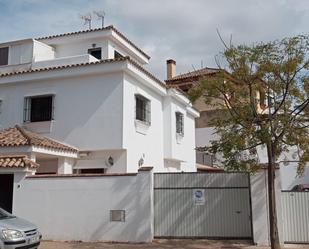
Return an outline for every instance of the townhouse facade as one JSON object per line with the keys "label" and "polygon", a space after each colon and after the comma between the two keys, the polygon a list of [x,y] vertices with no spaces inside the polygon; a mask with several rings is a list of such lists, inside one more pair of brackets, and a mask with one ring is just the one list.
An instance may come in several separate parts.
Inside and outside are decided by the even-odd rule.
{"label": "townhouse facade", "polygon": [[186,96],[177,90],[169,87],[144,68],[149,63],[150,57],[113,26],[76,32],[33,39],[29,39],[0,43],[0,153],[3,161],[7,162],[6,167],[2,165],[0,169],[8,171],[21,154],[40,166],[27,169],[26,163],[23,170],[35,169],[36,174],[133,173],[143,166],[152,166],[155,172],[167,172],[196,171],[195,158],[195,120],[200,113],[192,106]]}

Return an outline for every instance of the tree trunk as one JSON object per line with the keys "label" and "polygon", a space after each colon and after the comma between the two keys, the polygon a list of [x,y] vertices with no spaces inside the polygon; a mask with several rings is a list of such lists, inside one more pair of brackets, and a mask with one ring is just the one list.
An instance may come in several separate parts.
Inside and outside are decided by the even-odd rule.
{"label": "tree trunk", "polygon": [[275,150],[274,145],[271,143],[267,145],[268,163],[268,188],[269,210],[269,216],[270,232],[270,236],[271,248],[274,249],[281,249],[280,245],[278,232],[277,219],[276,201],[275,182],[275,172],[276,168],[275,159]]}

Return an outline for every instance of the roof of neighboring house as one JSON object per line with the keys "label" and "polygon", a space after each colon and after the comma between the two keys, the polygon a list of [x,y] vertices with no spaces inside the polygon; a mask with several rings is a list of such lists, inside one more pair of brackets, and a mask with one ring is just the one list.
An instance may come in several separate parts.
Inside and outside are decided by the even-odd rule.
{"label": "roof of neighboring house", "polygon": [[166,88],[166,84],[160,80],[151,73],[145,69],[136,62],[129,57],[127,55],[126,57],[122,57],[114,59],[98,60],[100,61],[91,62],[81,63],[66,65],[49,67],[36,69],[32,69],[7,73],[0,74],[0,78],[23,74],[40,72],[56,70],[60,70],[64,69],[80,67],[87,66],[102,64],[113,63],[123,61],[127,61],[129,62],[137,68],[162,86]]}
{"label": "roof of neighboring house", "polygon": [[221,172],[225,170],[222,168],[217,167],[213,166],[210,166],[196,163],[197,170],[200,171],[208,171],[217,172]]}
{"label": "roof of neighboring house", "polygon": [[30,146],[37,146],[50,149],[55,149],[57,150],[76,153],[78,150],[75,148],[61,143],[54,140],[35,133],[27,130],[17,125],[15,127],[6,129],[0,131],[0,147],[7,147]]}
{"label": "roof of neighboring house", "polygon": [[201,69],[200,69],[190,72],[183,74],[178,75],[172,78],[173,79],[166,80],[166,83],[169,84],[175,84],[179,83],[196,81],[198,80],[202,77],[208,75],[212,75],[219,72],[221,70],[217,68],[210,68],[206,67]]}
{"label": "roof of neighboring house", "polygon": [[0,168],[26,168],[24,167],[33,168],[38,168],[39,166],[40,165],[31,160],[25,155],[3,155],[5,156],[0,156]]}
{"label": "roof of neighboring house", "polygon": [[43,37],[36,38],[35,40],[43,40],[55,38],[67,36],[76,35],[81,34],[94,32],[107,30],[111,30],[115,32],[116,33],[127,42],[137,50],[141,53],[148,59],[150,59],[150,56],[148,55],[138,47],[122,33],[116,29],[113,25],[111,25],[106,27],[93,29],[79,31],[54,35]]}

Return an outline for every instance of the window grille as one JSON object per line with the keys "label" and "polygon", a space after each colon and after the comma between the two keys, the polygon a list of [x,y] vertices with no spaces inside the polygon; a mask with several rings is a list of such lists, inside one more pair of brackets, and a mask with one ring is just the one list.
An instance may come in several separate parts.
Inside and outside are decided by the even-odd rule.
{"label": "window grille", "polygon": [[52,95],[49,95],[45,96],[40,96],[26,97],[24,100],[24,122],[34,122],[49,121],[54,119],[54,96]]}
{"label": "window grille", "polygon": [[184,135],[184,115],[182,113],[178,112],[176,112],[176,132],[177,134]]}
{"label": "window grille", "polygon": [[135,115],[136,120],[138,120],[146,123],[149,124],[151,123],[151,109],[150,101],[146,98],[140,95],[135,95],[136,105],[136,117]]}

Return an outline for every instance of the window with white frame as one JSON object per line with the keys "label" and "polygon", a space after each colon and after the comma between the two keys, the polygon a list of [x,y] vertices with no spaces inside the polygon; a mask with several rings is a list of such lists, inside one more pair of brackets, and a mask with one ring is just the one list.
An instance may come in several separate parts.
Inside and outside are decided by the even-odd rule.
{"label": "window with white frame", "polygon": [[37,96],[25,97],[24,102],[24,122],[35,122],[50,121],[54,119],[54,95],[45,95],[43,96]]}
{"label": "window with white frame", "polygon": [[175,113],[176,117],[176,133],[183,136],[184,134],[184,116],[181,112],[177,112]]}
{"label": "window with white frame", "polygon": [[150,125],[151,121],[151,107],[150,100],[149,100],[143,96],[138,94],[136,94],[135,97],[136,106],[135,119],[139,121],[141,121],[149,125]]}

